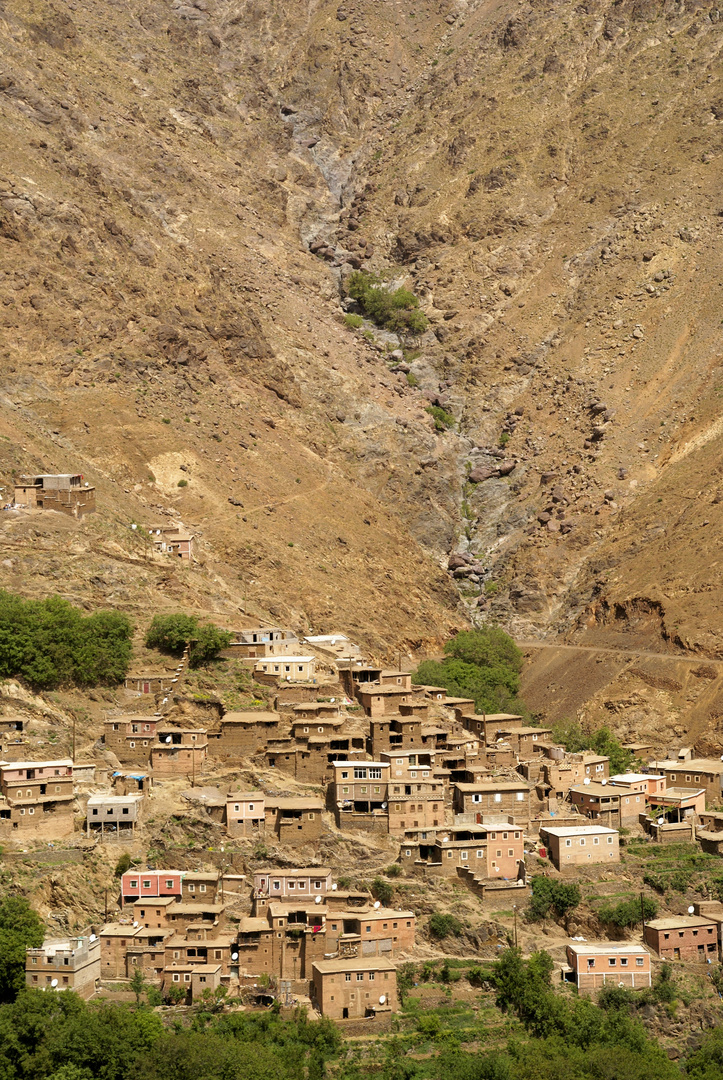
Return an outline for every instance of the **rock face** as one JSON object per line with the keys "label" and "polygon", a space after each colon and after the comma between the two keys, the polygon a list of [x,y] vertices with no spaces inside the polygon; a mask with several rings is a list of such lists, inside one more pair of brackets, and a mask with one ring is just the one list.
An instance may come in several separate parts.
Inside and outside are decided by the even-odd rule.
{"label": "rock face", "polygon": [[[309,15],[275,1],[229,14],[213,0],[194,5],[148,0],[139,16],[120,4],[79,0],[67,11],[8,0],[1,25],[0,124],[5,152],[0,170],[0,486],[8,488],[16,471],[82,468],[99,486],[99,502],[119,521],[152,519],[174,509],[201,534],[205,561],[185,598],[215,611],[221,600],[238,610],[241,578],[250,582],[259,614],[274,604],[299,626],[343,623],[373,639],[386,619],[385,642],[425,645],[482,611],[523,637],[561,634],[611,636],[597,612],[653,596],[675,612],[664,628],[647,626],[647,645],[723,655],[718,551],[723,515],[717,472],[721,376],[716,362],[721,266],[716,163],[720,96],[706,74],[723,40],[723,23],[698,4],[593,3],[467,5],[462,15],[428,3],[403,12],[365,0],[344,7],[322,0]],[[413,341],[354,325],[344,286],[359,267],[416,293],[430,326]],[[137,583],[93,587],[64,544],[49,537],[47,553],[29,553],[23,588],[42,591],[56,573],[78,597],[153,611],[153,602]],[[656,96],[662,47],[675,67],[676,95]],[[445,569],[450,553],[464,549],[474,561]],[[633,117],[622,140],[615,135],[616,117]],[[448,415],[444,423],[425,410],[433,403]],[[0,585],[19,581],[15,564]]]}

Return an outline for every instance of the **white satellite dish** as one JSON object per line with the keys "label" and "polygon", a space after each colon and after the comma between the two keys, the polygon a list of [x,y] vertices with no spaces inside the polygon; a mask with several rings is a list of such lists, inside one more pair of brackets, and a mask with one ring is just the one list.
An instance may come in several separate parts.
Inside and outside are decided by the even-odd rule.
{"label": "white satellite dish", "polygon": [[133,531],[137,530],[137,524],[133,523],[131,524],[131,528]]}
{"label": "white satellite dish", "polygon": [[587,777],[584,779],[584,783],[585,785],[589,785],[590,783],[590,779],[591,778]]}
{"label": "white satellite dish", "polygon": [[332,891],[336,891],[337,889],[337,883],[333,883],[332,886]]}
{"label": "white satellite dish", "polygon": [[320,904],[322,901],[322,897],[321,895],[317,895],[315,898],[315,902],[316,904]]}
{"label": "white satellite dish", "polygon": [[231,954],[231,959],[235,961],[236,960],[238,960],[239,953],[235,952]]}
{"label": "white satellite dish", "polygon": [[90,942],[94,942],[96,940],[96,936],[95,934],[91,934],[89,940]]}
{"label": "white satellite dish", "polygon": [[53,979],[51,983],[51,987],[55,988],[58,984],[58,979],[56,978],[57,979]]}
{"label": "white satellite dish", "polygon": [[387,808],[387,804],[388,803],[384,802],[381,805],[382,810]]}
{"label": "white satellite dish", "polygon": [[608,780],[604,778],[601,781],[602,785],[606,785],[608,782]]}
{"label": "white satellite dish", "polygon": [[380,903],[379,901],[375,901],[373,906],[375,910],[380,908]]}
{"label": "white satellite dish", "polygon": [[333,696],[330,700],[331,703],[334,703],[335,702],[335,698]]}
{"label": "white satellite dish", "polygon": [[383,1005],[385,1003],[386,999],[385,995],[380,995],[379,999],[379,1003]]}
{"label": "white satellite dish", "polygon": [[692,905],[688,907],[688,914],[692,915],[693,913],[694,915],[694,905],[693,907]]}
{"label": "white satellite dish", "polygon": [[166,744],[170,744],[171,742],[171,735],[167,736],[166,741],[165,739]]}
{"label": "white satellite dish", "polygon": [[133,926],[135,928],[137,928],[139,924],[137,921],[134,921]]}
{"label": "white satellite dish", "polygon": [[664,817],[660,817],[659,819],[658,817],[657,824],[659,825],[663,825],[665,821],[665,819]]}

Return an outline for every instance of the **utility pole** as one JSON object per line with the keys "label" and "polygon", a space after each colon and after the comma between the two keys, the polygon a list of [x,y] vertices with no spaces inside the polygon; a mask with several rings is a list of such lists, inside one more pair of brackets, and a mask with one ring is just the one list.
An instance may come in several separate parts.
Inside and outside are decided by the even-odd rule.
{"label": "utility pole", "polygon": [[72,736],[72,757],[73,763],[75,762],[76,750],[76,718],[74,713],[73,717]]}
{"label": "utility pole", "polygon": [[195,745],[192,748],[192,788],[195,788]]}
{"label": "utility pole", "polygon": [[517,905],[513,903],[514,925],[514,943],[516,949],[518,945],[517,924]]}
{"label": "utility pole", "polygon": [[641,915],[643,934],[644,936],[645,923],[644,902],[644,898],[642,890],[640,894],[641,911]]}
{"label": "utility pole", "polygon": [[105,922],[108,923],[108,891],[107,886],[104,891],[104,895],[105,899],[104,901],[105,915]]}

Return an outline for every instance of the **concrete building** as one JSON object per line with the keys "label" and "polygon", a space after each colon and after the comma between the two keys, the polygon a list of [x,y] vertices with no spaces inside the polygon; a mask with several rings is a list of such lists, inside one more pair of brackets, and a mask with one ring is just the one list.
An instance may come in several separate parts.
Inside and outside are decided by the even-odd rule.
{"label": "concrete building", "polygon": [[616,863],[620,861],[619,846],[619,835],[616,830],[600,825],[581,825],[565,827],[544,826],[540,828],[540,840],[547,848],[550,859],[559,871],[563,871],[592,863]]}
{"label": "concrete building", "polygon": [[26,837],[55,840],[72,835],[74,828],[73,809],[74,795],[73,764],[71,759],[60,760],[0,762],[0,835],[9,839],[15,832]]}
{"label": "concrete building", "polygon": [[617,774],[609,778],[610,785],[618,786],[629,791],[641,791],[646,794],[649,802],[654,804],[658,796],[665,793],[667,785],[665,774],[643,773],[631,773]]}
{"label": "concrete building", "polygon": [[182,894],[181,882],[182,872],[177,870],[143,870],[133,869],[124,873],[121,877],[121,906],[134,902],[139,899],[151,899],[157,897],[172,897],[180,901]]}
{"label": "concrete building", "polygon": [[267,796],[265,802],[266,828],[275,834],[281,843],[298,845],[320,839],[323,824],[322,817],[323,800],[309,796],[280,798]]}
{"label": "concrete building", "polygon": [[221,655],[243,659],[256,659],[273,656],[295,655],[299,652],[300,644],[298,639],[292,631],[283,629],[279,627],[254,627],[231,631],[232,640],[229,646]]}
{"label": "concrete building", "polygon": [[501,818],[473,824],[460,823],[434,830],[420,830],[414,841],[405,838],[400,849],[400,863],[409,869],[425,869],[442,875],[453,876],[458,874],[458,870],[469,870],[480,879],[516,881],[524,865],[524,835],[522,827],[511,821]]}
{"label": "concrete building", "polygon": [[83,474],[35,474],[21,477],[15,486],[14,499],[16,505],[41,510],[55,510],[77,518],[96,510],[95,488],[84,481]]}
{"label": "concrete building", "polygon": [[643,989],[651,986],[651,962],[649,952],[641,945],[631,943],[621,944],[609,942],[596,945],[574,942],[566,946],[568,966],[562,972],[565,979],[575,983],[581,992],[591,992],[606,985],[623,986],[633,989]]}
{"label": "concrete building", "polygon": [[292,655],[267,658],[259,660],[254,667],[254,678],[258,681],[273,684],[283,682],[313,682],[316,672],[316,660],[314,656]]}
{"label": "concrete building", "polygon": [[379,760],[389,765],[389,773],[390,793],[402,793],[394,788],[395,781],[402,785],[420,781],[427,781],[431,779],[436,759],[435,752],[414,750],[395,750],[380,751]]}
{"label": "concrete building", "polygon": [[295,901],[299,898],[314,898],[319,894],[324,902],[333,889],[331,870],[327,867],[309,867],[292,869],[276,869],[264,871],[256,871],[254,875],[252,901],[252,914],[255,916],[264,911],[269,901]]}
{"label": "concrete building", "polygon": [[334,766],[334,779],[330,793],[336,813],[337,825],[343,829],[375,829],[388,832],[388,815],[387,808],[389,764],[383,761],[337,761]]}
{"label": "concrete building", "polygon": [[208,742],[206,730],[202,728],[179,728],[165,724],[159,724],[156,731],[156,740],[151,747],[151,766],[155,780],[171,779],[184,777],[190,779],[201,774],[207,755]]}
{"label": "concrete building", "polygon": [[40,948],[27,948],[26,953],[26,986],[30,988],[59,991],[72,990],[84,999],[90,998],[99,986],[101,974],[101,943],[98,937],[88,931],[79,936],[52,938],[46,939]]}
{"label": "concrete building", "polygon": [[337,1020],[368,1017],[397,1010],[396,967],[391,961],[379,957],[375,958],[345,958],[318,961],[313,964],[313,978],[312,997],[322,1015]]}
{"label": "concrete building", "polygon": [[706,805],[720,805],[723,789],[723,760],[691,758],[675,761],[671,760],[655,761],[650,763],[651,772],[665,775],[667,787],[701,788],[705,791]]}
{"label": "concrete building", "polygon": [[[589,784],[577,785],[570,789],[569,796],[573,807],[586,818],[603,823],[611,827],[619,827],[621,820],[620,814],[621,790],[602,783],[590,782]],[[645,796],[638,795],[638,813],[645,809]]]}
{"label": "concrete building", "polygon": [[644,925],[644,940],[658,955],[661,959],[672,960],[676,959],[705,961],[718,959],[718,927],[716,922],[704,917],[694,915],[690,916],[674,916],[652,920]]}
{"label": "concrete building", "polygon": [[344,910],[326,913],[325,934],[325,951],[330,958],[333,953],[346,957],[356,957],[385,956],[389,958],[413,949],[415,944],[416,919],[413,912],[370,906],[366,911]]}
{"label": "concrete building", "polygon": [[88,837],[93,833],[99,833],[101,840],[133,838],[136,828],[140,821],[141,807],[144,795],[135,794],[122,796],[116,795],[107,795],[91,796],[88,800],[86,812],[86,829]]}
{"label": "concrete building", "polygon": [[124,681],[124,685],[125,689],[136,695],[147,694],[161,694],[171,689],[171,681],[174,675],[165,673],[161,674],[154,673],[152,674],[142,674],[131,674],[127,676]]}
{"label": "concrete building", "polygon": [[229,836],[236,837],[263,837],[265,830],[265,795],[259,791],[251,792],[229,792],[227,796],[226,809],[226,828]]}
{"label": "concrete building", "polygon": [[[441,784],[424,783],[415,785],[415,787],[427,787],[429,790],[390,795],[387,810],[387,826],[389,834],[393,836],[403,836],[406,828],[433,828],[445,825],[445,806]],[[405,788],[412,785],[404,785]]]}
{"label": "concrete building", "polygon": [[194,535],[180,525],[175,524],[151,526],[147,532],[156,551],[168,554],[190,563],[192,560]]}

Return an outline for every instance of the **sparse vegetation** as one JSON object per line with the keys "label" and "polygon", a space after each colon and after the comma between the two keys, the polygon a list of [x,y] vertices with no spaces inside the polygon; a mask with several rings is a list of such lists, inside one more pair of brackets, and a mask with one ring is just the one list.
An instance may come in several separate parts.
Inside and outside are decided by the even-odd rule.
{"label": "sparse vegetation", "polygon": [[162,651],[180,655],[190,641],[189,661],[190,667],[199,667],[207,664],[216,658],[220,652],[230,644],[232,636],[230,632],[223,630],[211,623],[200,625],[195,617],[179,613],[170,615],[156,615],[153,620],[146,635],[145,643],[147,648],[156,648]]}
{"label": "sparse vegetation", "polygon": [[585,732],[578,722],[564,720],[553,726],[553,739],[564,746],[566,750],[573,753],[589,750],[610,757],[610,771],[612,775],[628,771],[635,762],[635,756],[629,751],[625,750],[619,741],[607,727],[602,727],[591,733]]}
{"label": "sparse vegetation", "polygon": [[532,899],[527,910],[528,919],[535,921],[543,919],[552,911],[559,917],[563,917],[581,903],[581,891],[579,885],[573,882],[565,882],[542,875],[534,875],[531,880],[532,890]]}
{"label": "sparse vegetation", "polygon": [[439,406],[430,405],[425,408],[426,412],[432,416],[435,422],[435,430],[442,432],[453,428],[456,422],[454,416]]}
{"label": "sparse vegetation", "polygon": [[389,289],[378,276],[366,271],[358,270],[350,275],[347,285],[348,294],[357,301],[363,312],[379,327],[401,335],[417,336],[427,329],[428,321],[419,308],[419,300],[414,294],[405,288]]}
{"label": "sparse vegetation", "polygon": [[352,313],[347,313],[344,317],[344,324],[351,329],[358,329],[362,327],[364,322],[363,317]]}
{"label": "sparse vegetation", "polygon": [[431,915],[429,922],[429,930],[431,935],[439,940],[449,936],[458,936],[462,933],[463,925],[453,914],[436,912]]}

